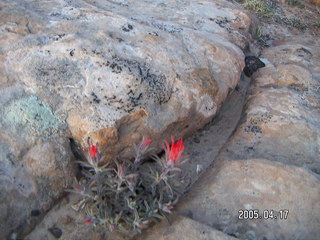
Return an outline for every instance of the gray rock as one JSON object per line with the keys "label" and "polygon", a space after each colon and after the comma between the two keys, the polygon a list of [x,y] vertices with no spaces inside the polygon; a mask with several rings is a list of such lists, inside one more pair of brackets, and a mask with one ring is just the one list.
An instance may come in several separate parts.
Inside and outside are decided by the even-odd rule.
{"label": "gray rock", "polygon": [[57,239],[59,239],[62,235],[63,233],[61,229],[57,227],[52,227],[47,230]]}
{"label": "gray rock", "polygon": [[[69,148],[69,142],[66,136],[66,125],[57,118],[53,113],[50,106],[33,95],[15,95],[7,96],[5,90],[2,90],[3,93],[2,98],[3,104],[1,110],[0,125],[2,130],[0,136],[0,180],[1,184],[0,189],[0,209],[1,215],[0,222],[2,227],[0,231],[0,238],[5,238],[11,231],[20,233],[22,234],[29,231],[32,226],[36,223],[37,219],[31,219],[30,212],[35,209],[39,209],[43,212],[47,211],[51,206],[55,200],[59,198],[63,193],[65,188],[73,182],[74,168],[71,163],[71,152]],[[7,97],[6,102],[3,99]]]}
{"label": "gray rock", "polygon": [[[79,195],[74,194],[70,194],[61,201],[53,206],[49,212],[44,216],[40,224],[38,224],[32,232],[27,235],[24,239],[27,240],[48,239],[53,240],[57,238],[61,240],[102,240],[106,239],[103,229],[98,229],[94,227],[90,227],[85,221],[86,216],[81,212],[77,212],[71,207],[80,200]],[[53,234],[56,234],[55,238]]]}

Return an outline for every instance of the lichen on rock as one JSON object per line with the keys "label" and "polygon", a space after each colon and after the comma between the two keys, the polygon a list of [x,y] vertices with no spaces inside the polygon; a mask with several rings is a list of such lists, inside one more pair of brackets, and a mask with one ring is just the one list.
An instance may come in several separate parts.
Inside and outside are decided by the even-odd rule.
{"label": "lichen on rock", "polygon": [[14,100],[5,107],[3,115],[4,121],[9,127],[15,128],[20,127],[18,128],[24,127],[28,129],[32,133],[38,135],[44,136],[48,136],[57,131],[62,124],[62,123],[53,113],[49,105],[39,100],[36,96],[31,95],[26,97]]}

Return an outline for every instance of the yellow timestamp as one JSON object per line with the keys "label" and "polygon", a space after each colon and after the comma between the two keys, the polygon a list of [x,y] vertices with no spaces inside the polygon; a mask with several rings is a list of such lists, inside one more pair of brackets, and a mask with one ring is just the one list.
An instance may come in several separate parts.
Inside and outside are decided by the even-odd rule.
{"label": "yellow timestamp", "polygon": [[240,209],[238,212],[238,219],[241,220],[245,220],[262,219],[267,220],[265,219],[270,219],[277,220],[275,219],[284,220],[288,219],[289,211],[288,209],[276,210],[266,210],[260,211],[257,209],[248,209],[250,210],[244,209],[245,210]]}

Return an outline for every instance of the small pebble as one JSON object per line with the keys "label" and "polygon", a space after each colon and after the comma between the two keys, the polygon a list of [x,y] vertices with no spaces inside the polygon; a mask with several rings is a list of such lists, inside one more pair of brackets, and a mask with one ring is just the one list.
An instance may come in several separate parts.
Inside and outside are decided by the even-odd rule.
{"label": "small pebble", "polygon": [[48,229],[51,234],[56,238],[58,239],[59,238],[62,236],[62,230],[60,228],[56,227],[53,227]]}

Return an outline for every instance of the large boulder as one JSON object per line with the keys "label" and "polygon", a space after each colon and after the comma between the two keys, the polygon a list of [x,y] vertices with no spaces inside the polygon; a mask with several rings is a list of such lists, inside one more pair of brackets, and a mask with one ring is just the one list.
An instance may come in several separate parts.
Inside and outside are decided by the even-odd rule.
{"label": "large boulder", "polygon": [[67,137],[73,138],[86,150],[88,136],[101,147],[108,146],[105,162],[117,157],[132,157],[131,144],[140,141],[144,134],[153,138],[153,146],[159,148],[159,142],[171,135],[178,137],[186,136],[201,127],[213,117],[230,91],[236,86],[244,65],[242,49],[247,44],[250,20],[246,13],[237,6],[226,1],[143,1],[86,1],[82,0],[64,1],[25,1],[13,0],[0,2],[0,100],[1,106],[0,125],[2,130],[0,136],[1,201],[0,206],[1,239],[11,232],[25,233],[42,216],[63,193],[63,189],[71,183],[75,174],[71,162],[72,156]]}
{"label": "large boulder", "polygon": [[88,137],[100,143],[100,147],[109,146],[106,156],[109,160],[118,155],[125,157],[133,156],[130,149],[132,142],[139,142],[143,134],[154,138],[154,145],[172,135],[185,136],[201,127],[215,115],[225,97],[236,85],[244,65],[242,52],[240,48],[246,46],[250,20],[245,13],[229,3],[221,1],[215,3],[207,1],[183,2],[178,4],[174,2],[134,1],[78,1],[68,2],[56,1],[44,2],[36,1],[26,4],[16,1],[2,3],[3,19],[2,30],[4,34],[2,52],[2,67],[3,71],[1,80],[7,88],[15,86],[17,90],[22,88],[28,96],[35,95],[50,106],[60,120],[67,123],[73,138],[85,148]]}

